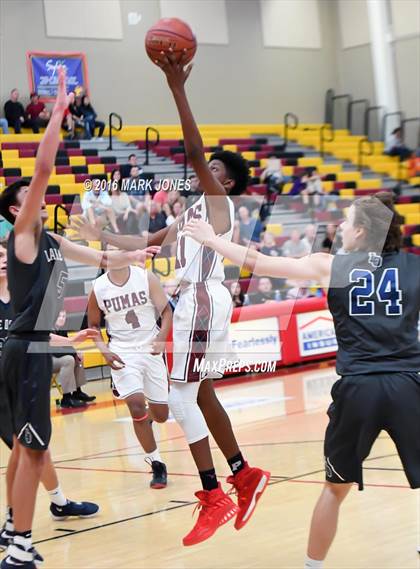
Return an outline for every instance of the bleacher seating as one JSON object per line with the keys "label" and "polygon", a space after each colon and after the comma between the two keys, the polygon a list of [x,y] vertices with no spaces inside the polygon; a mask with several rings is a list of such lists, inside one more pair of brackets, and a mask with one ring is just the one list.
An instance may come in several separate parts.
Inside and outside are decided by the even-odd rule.
{"label": "bleacher seating", "polygon": [[[223,149],[241,152],[249,162],[251,169],[251,183],[246,192],[251,195],[267,196],[267,187],[261,180],[261,174],[267,163],[268,156],[274,153],[281,159],[283,174],[289,177],[299,175],[308,167],[316,167],[323,180],[323,188],[327,194],[332,191],[339,192],[334,211],[317,211],[315,217],[316,221],[324,223],[337,221],[342,215],[342,210],[350,205],[352,199],[377,192],[384,187],[383,176],[404,177],[413,188],[420,183],[420,176],[407,177],[407,165],[400,166],[397,159],[383,155],[383,143],[373,143],[374,155],[363,157],[363,165],[370,169],[370,175],[347,165],[357,163],[359,137],[350,135],[347,131],[337,130],[333,141],[324,143],[328,157],[319,156],[319,130],[322,125],[302,124],[288,133],[294,143],[285,148],[283,141],[283,125],[248,124],[244,125],[204,125],[200,127],[207,156],[214,151]],[[53,229],[55,207],[60,204],[68,211],[58,210],[58,221],[65,226],[68,222],[68,214],[80,214],[80,199],[84,191],[84,181],[92,176],[105,178],[122,163],[122,148],[126,157],[134,149],[144,154],[145,126],[125,126],[118,134],[119,142],[132,143],[130,147],[120,147],[115,155],[106,152],[103,144],[94,145],[78,141],[61,141],[57,155],[54,172],[47,190],[46,200],[49,217],[48,228]],[[20,177],[33,175],[36,151],[42,136],[24,132],[20,135],[0,135],[0,190]],[[160,142],[150,150],[155,160],[151,167],[158,178],[172,172],[177,176],[181,175],[180,165],[185,161],[181,127],[172,125],[159,126]],[[414,192],[399,197],[397,209],[404,218],[404,246],[410,251],[420,254],[420,197]],[[65,302],[66,310],[77,319],[82,317],[86,307],[86,297],[89,287],[83,278],[76,278],[69,288],[69,296]],[[249,273],[234,266],[225,260],[227,278],[233,281],[239,277],[246,291],[254,286]],[[173,278],[174,258],[154,260],[154,270],[158,271],[162,280]],[[267,220],[267,230],[274,234],[277,245],[281,247],[288,236],[283,224]],[[86,352],[85,366],[90,367],[103,364],[102,356],[93,351],[91,343]],[[304,216],[302,202],[289,203],[291,214]],[[288,183],[283,187],[283,194],[287,196],[292,184]],[[100,248],[100,242],[89,242],[90,247]],[[71,239],[75,234],[68,228],[66,233]]]}

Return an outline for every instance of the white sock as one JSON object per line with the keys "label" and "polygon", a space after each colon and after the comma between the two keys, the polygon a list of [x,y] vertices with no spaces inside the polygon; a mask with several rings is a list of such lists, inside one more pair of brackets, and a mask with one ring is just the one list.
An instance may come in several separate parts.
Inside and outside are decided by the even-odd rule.
{"label": "white sock", "polygon": [[59,506],[65,506],[67,502],[67,499],[63,493],[61,488],[60,485],[53,491],[48,491],[48,493],[50,497],[50,501],[56,505]]}
{"label": "white sock", "polygon": [[306,556],[305,562],[304,569],[322,569],[323,565],[323,561],[321,560],[316,560],[309,558],[311,557]]}
{"label": "white sock", "polygon": [[6,518],[4,526],[4,531],[8,533],[9,535],[14,533],[14,527],[12,509],[8,506],[6,506]]}
{"label": "white sock", "polygon": [[146,453],[145,458],[146,461],[148,461],[155,462],[153,461],[163,462],[160,455],[158,448],[156,448],[153,452],[149,453]]}

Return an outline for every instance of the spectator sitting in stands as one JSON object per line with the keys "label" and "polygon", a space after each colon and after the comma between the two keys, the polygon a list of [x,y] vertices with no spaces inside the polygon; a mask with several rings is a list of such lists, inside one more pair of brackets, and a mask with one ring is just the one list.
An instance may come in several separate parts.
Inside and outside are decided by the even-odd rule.
{"label": "spectator sitting in stands", "polygon": [[184,208],[183,204],[179,201],[175,201],[170,207],[167,203],[170,212],[168,216],[166,213],[166,209],[164,206],[163,210],[167,216],[166,219],[166,225],[168,226],[175,222],[176,218],[180,216],[184,212]]}
{"label": "spectator sitting in stands", "polygon": [[128,156],[128,163],[121,166],[120,170],[121,170],[122,179],[123,178],[129,178],[131,175],[131,170],[134,166],[139,168],[139,174],[142,173],[142,169],[140,164],[138,162],[137,156],[133,153]]}
{"label": "spectator sitting in stands", "polygon": [[10,99],[5,103],[4,107],[4,111],[9,127],[13,127],[16,134],[21,133],[22,126],[28,128],[32,128],[34,133],[38,133],[39,129],[36,123],[32,121],[25,119],[25,113],[23,105],[19,101],[19,92],[17,89],[13,89],[10,94]]}
{"label": "spectator sitting in stands", "polygon": [[282,165],[281,160],[274,155],[269,155],[266,168],[263,171],[261,175],[261,182],[266,183],[267,185],[267,190],[272,193],[281,194],[285,182],[287,181],[284,177],[282,171]]}
{"label": "spectator sitting in stands", "polygon": [[147,211],[143,213],[140,219],[139,224],[139,231],[142,236],[147,237],[148,233],[155,233],[160,230],[166,228],[166,215],[162,212],[159,204],[151,200],[150,201],[147,207]]}
{"label": "spectator sitting in stands", "polygon": [[88,219],[90,223],[102,229],[106,225],[110,224],[115,233],[119,233],[119,229],[116,221],[116,217],[112,207],[112,201],[107,191],[100,189],[99,180],[92,179],[92,190],[86,191],[82,200],[82,204],[83,213]]}
{"label": "spectator sitting in stands", "polygon": [[83,119],[82,110],[82,100],[81,96],[76,96],[73,104],[69,105],[69,109],[72,119],[72,127],[73,137],[75,137],[76,129],[81,129],[83,132],[83,136],[85,139],[86,135],[85,124]]}
{"label": "spectator sitting in stands", "polygon": [[184,189],[180,192],[180,195],[188,200],[189,207],[195,201],[194,197],[198,197],[202,195],[202,193],[200,190],[200,183],[198,178],[195,174],[191,174],[188,179],[190,184],[190,190]]}
{"label": "spectator sitting in stands", "polygon": [[145,185],[144,180],[141,179],[141,168],[138,166],[132,166],[130,172],[130,177],[126,179],[127,185],[126,185],[128,196],[129,196],[132,208],[135,210],[137,217],[140,217],[144,213],[145,209],[145,203],[147,194]]}
{"label": "spectator sitting in stands", "polygon": [[321,198],[324,194],[322,185],[321,178],[318,173],[316,168],[308,168],[307,174],[302,177],[302,182],[306,184],[306,186],[301,192],[303,198],[303,202],[305,205],[309,205],[313,207],[317,207],[321,205]]}
{"label": "spectator sitting in stands", "polygon": [[121,174],[118,169],[114,169],[111,174],[110,183],[110,190],[109,194],[112,202],[112,208],[115,214],[118,227],[121,233],[126,234],[137,234],[138,228],[138,222],[135,210],[131,206],[130,199],[126,192],[121,192]]}
{"label": "spectator sitting in stands", "polygon": [[291,196],[299,196],[302,191],[306,188],[306,184],[303,180],[304,175],[306,174],[302,174],[294,176],[293,177],[293,183],[291,188],[288,194],[286,195]]}
{"label": "spectator sitting in stands", "polygon": [[311,295],[308,287],[308,283],[306,283],[299,281],[295,281],[291,279],[288,279],[285,284],[286,289],[287,287],[286,296],[286,300],[291,300],[295,299],[296,300],[310,297]]}
{"label": "spectator sitting in stands", "polygon": [[282,250],[282,254],[287,257],[299,258],[310,254],[310,249],[304,242],[300,237],[300,232],[296,229],[291,232],[290,239],[285,242]]}
{"label": "spectator sitting in stands", "polygon": [[[53,373],[58,373],[58,379],[63,391],[63,396],[61,403],[61,408],[74,408],[85,407],[87,403],[95,400],[96,396],[90,396],[82,391],[81,387],[87,383],[83,363],[83,355],[72,348],[59,348],[53,350],[52,364],[53,362]],[[56,334],[67,337],[67,332],[63,330],[66,320],[66,310],[61,310],[56,322]]]}
{"label": "spectator sitting in stands", "polygon": [[99,128],[98,137],[100,139],[102,139],[103,134],[105,127],[105,123],[101,121],[96,120],[97,114],[91,104],[88,96],[84,95],[81,100],[81,113],[84,121],[85,129],[85,134],[87,139],[94,137],[95,128]]}
{"label": "spectator sitting in stands", "polygon": [[8,123],[7,119],[5,118],[1,118],[0,116],[0,129],[1,129],[3,134],[9,134]]}
{"label": "spectator sitting in stands", "polygon": [[281,256],[281,250],[276,244],[275,238],[273,234],[267,231],[265,231],[262,236],[261,248],[260,249],[261,253],[272,256]]}
{"label": "spectator sitting in stands", "polygon": [[302,239],[302,241],[307,248],[308,252],[314,252],[317,230],[315,225],[313,224],[308,224],[305,228],[304,232],[304,236]]}
{"label": "spectator sitting in stands", "polygon": [[232,284],[231,282],[230,290],[232,298],[233,307],[241,307],[244,305],[245,297],[244,293],[242,291],[241,286],[239,282],[233,282]]}
{"label": "spectator sitting in stands", "polygon": [[235,223],[236,231],[236,239],[240,238],[239,239],[239,243],[246,245],[252,241],[256,242],[260,242],[260,235],[264,229],[262,224],[260,220],[256,218],[251,217],[249,210],[246,206],[241,206],[238,211],[239,221]]}
{"label": "spectator sitting in stands", "polygon": [[400,161],[405,161],[412,155],[413,151],[404,145],[403,138],[403,131],[401,127],[397,127],[399,128],[394,129],[387,139],[386,143],[385,154],[392,156],[399,156]]}
{"label": "spectator sitting in stands", "polygon": [[268,303],[275,302],[281,299],[280,291],[274,291],[271,279],[267,277],[260,277],[258,281],[258,292],[254,293],[248,294],[249,302],[252,304],[263,304]]}
{"label": "spectator sitting in stands", "polygon": [[340,240],[337,234],[337,226],[333,224],[328,224],[326,228],[326,235],[322,242],[322,252],[334,254],[336,250],[340,248],[340,243],[336,242]]}
{"label": "spectator sitting in stands", "polygon": [[30,96],[30,102],[26,108],[26,114],[28,121],[32,121],[32,123],[37,125],[37,127],[44,127],[47,125],[50,118],[50,112],[46,108],[44,103],[39,101],[39,97],[37,93],[33,92]]}

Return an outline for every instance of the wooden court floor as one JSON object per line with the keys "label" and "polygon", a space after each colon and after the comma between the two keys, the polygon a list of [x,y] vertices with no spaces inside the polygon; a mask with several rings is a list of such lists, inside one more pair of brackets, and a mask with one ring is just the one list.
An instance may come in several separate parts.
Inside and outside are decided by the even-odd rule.
{"label": "wooden court floor", "polygon": [[[157,428],[161,452],[168,467],[170,482],[166,490],[150,490],[148,486],[150,478],[149,469],[137,444],[125,406],[111,401],[107,381],[90,383],[87,390],[98,395],[98,403],[83,412],[61,414],[54,411],[52,451],[62,486],[68,497],[75,500],[92,500],[101,504],[100,514],[90,519],[55,522],[50,518],[46,493],[40,488],[34,527],[34,541],[46,560],[45,569],[63,569],[148,568],[153,569],[274,568],[279,569],[302,568],[311,513],[324,479],[322,445],[330,387],[335,379],[334,367],[324,366],[220,387],[217,393],[228,409],[244,454],[251,464],[259,465],[272,472],[271,482],[250,523],[238,533],[231,523],[220,529],[211,540],[190,548],[182,547],[181,539],[193,526],[194,492],[200,488],[199,479],[183,436],[174,421]],[[366,488],[364,492],[353,491],[343,507],[338,535],[325,566],[332,569],[413,569],[419,567],[419,493],[409,489],[392,442],[384,432],[373,448],[364,470]],[[230,472],[221,454],[216,448],[214,454],[217,471],[222,482]],[[7,461],[8,453],[2,445],[0,456],[1,473]],[[1,482],[1,512],[5,509],[4,476]]]}

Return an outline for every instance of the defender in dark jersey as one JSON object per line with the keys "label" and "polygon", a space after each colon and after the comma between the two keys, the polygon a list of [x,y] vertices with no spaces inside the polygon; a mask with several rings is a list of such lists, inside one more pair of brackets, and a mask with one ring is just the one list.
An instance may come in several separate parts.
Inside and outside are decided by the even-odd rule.
{"label": "defender in dark jersey", "polygon": [[320,568],[336,533],[339,507],[355,482],[363,489],[362,466],[381,430],[387,431],[395,444],[410,486],[420,489],[420,348],[417,329],[420,306],[420,257],[400,251],[401,241],[400,218],[394,208],[391,195],[381,191],[374,196],[355,200],[349,210],[347,219],[341,224],[343,247],[347,254],[333,256],[319,253],[298,259],[270,257],[228,242],[216,236],[210,225],[193,219],[184,229],[184,233],[205,244],[237,264],[252,270],[253,274],[315,281],[329,289],[328,302],[334,321],[338,345],[337,372],[342,376],[332,387],[333,402],[328,411],[330,419],[325,438],[326,483],[313,515],[305,568]]}
{"label": "defender in dark jersey", "polygon": [[[111,268],[124,267],[137,262],[142,263],[159,248],[152,248],[148,251],[122,252],[118,251],[102,252],[72,243],[60,236],[48,234],[43,228],[47,215],[44,199],[58,148],[63,114],[73,99],[73,95],[67,95],[64,70],[60,69],[57,99],[47,128],[38,150],[33,179],[29,182],[21,180],[7,187],[0,197],[0,214],[14,225],[8,244],[8,275],[12,306],[15,318],[9,330],[9,337],[4,346],[1,362],[1,372],[6,383],[7,395],[12,417],[15,440],[13,444],[19,444],[19,456],[12,494],[15,531],[13,542],[8,548],[7,557],[2,561],[1,568],[18,567],[34,569],[31,529],[37,490],[43,468],[51,434],[50,403],[50,384],[52,368],[51,356],[48,352],[48,344],[62,346],[66,339],[62,337],[52,339],[50,335],[62,305],[65,285],[68,275],[64,257],[86,264]],[[74,344],[96,335],[96,331],[80,331],[73,339]]]}
{"label": "defender in dark jersey", "polygon": [[[12,452],[6,473],[7,499],[7,511],[5,523],[0,531],[0,551],[6,549],[12,540],[14,533],[12,499],[11,495],[19,454],[19,444],[13,445],[13,425],[7,397],[4,391],[4,383],[0,373],[0,437]],[[89,502],[75,502],[67,499],[60,486],[55,468],[49,452],[47,450],[45,462],[41,477],[41,481],[50,497],[50,511],[54,519],[66,519],[70,517],[89,517],[97,513],[100,507],[96,504]],[[13,314],[8,287],[7,274],[7,241],[0,241],[0,357],[1,359],[2,348],[8,334],[8,330],[13,320]],[[42,558],[37,552],[33,551],[36,562],[41,562]]]}

